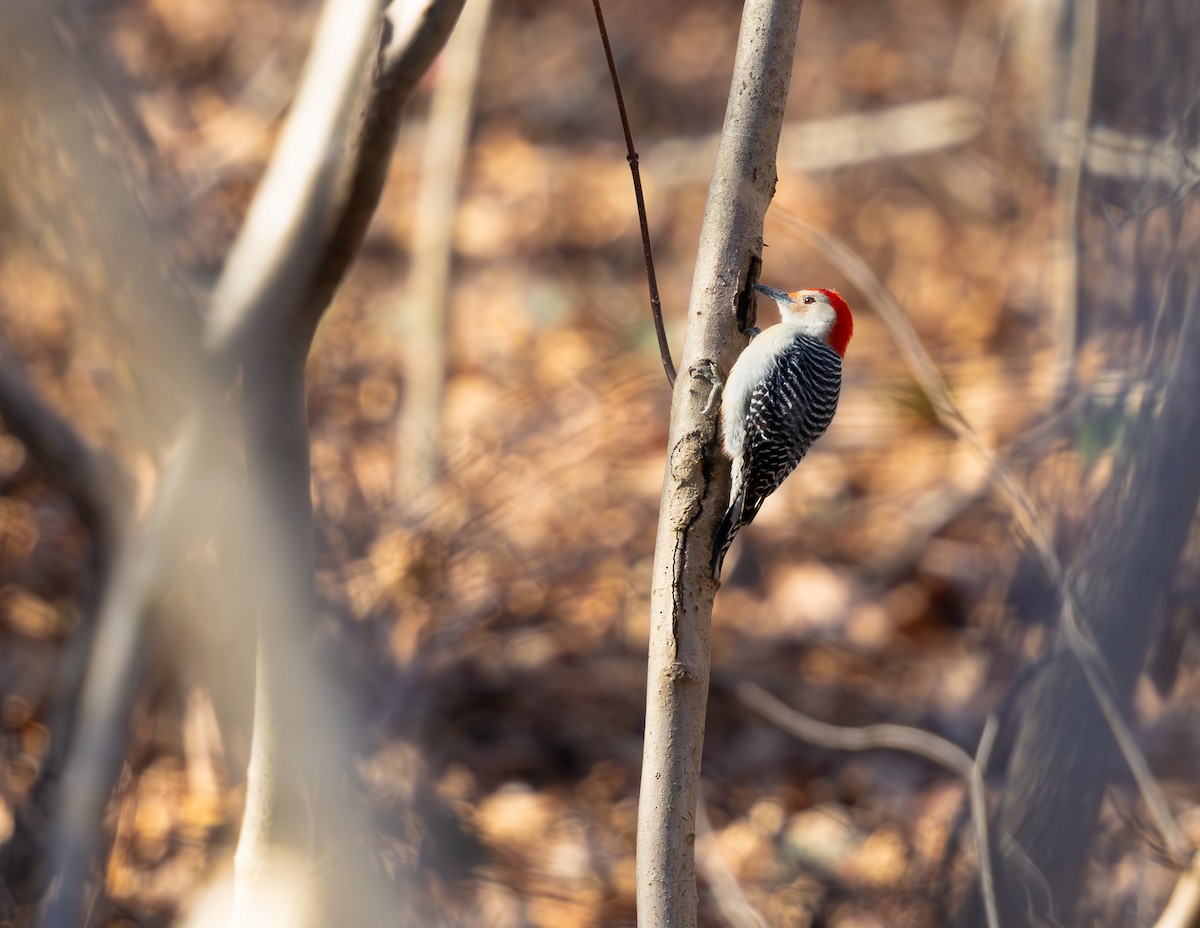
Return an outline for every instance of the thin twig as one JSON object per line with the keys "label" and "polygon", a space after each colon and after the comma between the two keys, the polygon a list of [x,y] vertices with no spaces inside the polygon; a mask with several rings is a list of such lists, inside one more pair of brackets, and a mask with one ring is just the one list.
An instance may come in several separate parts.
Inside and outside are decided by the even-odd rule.
{"label": "thin twig", "polygon": [[616,67],[599,0],[592,0],[612,82],[627,147],[627,159],[631,172],[637,205],[651,306],[661,357],[670,387],[675,387],[676,373],[667,339],[654,267],[648,222],[640,176],[638,157],[633,140]]}
{"label": "thin twig", "polygon": [[776,208],[772,217],[803,237],[855,282],[889,329],[942,426],[973,451],[994,476],[1012,506],[1020,534],[1026,539],[1062,598],[1062,625],[1070,652],[1079,660],[1090,688],[1108,724],[1162,838],[1172,852],[1184,857],[1190,846],[1170,811],[1146,760],[1112,695],[1111,672],[1092,636],[1080,620],[1081,613],[1068,575],[1057,555],[1040,511],[1009,466],[990,448],[962,414],[901,306],[869,267],[847,244],[795,213]]}
{"label": "thin twig", "polygon": [[989,714],[978,744],[969,780],[971,815],[977,838],[981,889],[988,925],[992,928],[998,928],[1000,923],[995,888],[995,882],[991,859],[991,845],[988,836],[988,815],[984,779],[998,730],[998,723],[995,714]]}

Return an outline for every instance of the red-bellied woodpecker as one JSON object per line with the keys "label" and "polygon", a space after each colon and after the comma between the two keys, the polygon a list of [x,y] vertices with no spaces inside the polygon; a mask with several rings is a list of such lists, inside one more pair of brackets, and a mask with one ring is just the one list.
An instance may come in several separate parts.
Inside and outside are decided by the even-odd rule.
{"label": "red-bellied woodpecker", "polygon": [[776,301],[783,321],[758,333],[735,362],[723,386],[722,423],[725,450],[733,462],[730,505],[719,526],[713,548],[712,573],[719,576],[724,556],[741,526],[750,524],[765,500],[795,468],[811,446],[827,429],[836,411],[842,379],[842,361],[853,330],[852,314],[844,299],[835,290],[815,289],[787,293],[755,284],[755,288]]}

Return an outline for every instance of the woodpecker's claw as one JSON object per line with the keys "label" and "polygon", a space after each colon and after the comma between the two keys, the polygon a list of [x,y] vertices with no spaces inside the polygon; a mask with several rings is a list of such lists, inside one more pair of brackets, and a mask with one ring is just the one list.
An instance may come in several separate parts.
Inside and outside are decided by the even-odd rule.
{"label": "woodpecker's claw", "polygon": [[702,379],[711,384],[712,388],[705,404],[702,410],[702,414],[707,416],[713,412],[724,385],[724,381],[718,369],[713,361],[709,359],[704,359],[689,369],[689,373],[696,379]]}
{"label": "woodpecker's claw", "polygon": [[742,331],[747,336],[752,340],[756,337],[761,333],[761,329],[754,327],[749,327]]}

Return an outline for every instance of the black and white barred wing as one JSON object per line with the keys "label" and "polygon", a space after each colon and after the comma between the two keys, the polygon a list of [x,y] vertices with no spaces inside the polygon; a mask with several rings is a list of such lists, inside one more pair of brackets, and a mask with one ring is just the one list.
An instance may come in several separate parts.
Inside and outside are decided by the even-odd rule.
{"label": "black and white barred wing", "polygon": [[770,375],[752,391],[746,422],[745,467],[744,476],[745,498],[740,520],[742,525],[749,524],[765,500],[795,468],[814,442],[826,431],[834,416],[840,393],[842,357],[823,342],[802,335],[796,337],[790,349],[784,353]]}

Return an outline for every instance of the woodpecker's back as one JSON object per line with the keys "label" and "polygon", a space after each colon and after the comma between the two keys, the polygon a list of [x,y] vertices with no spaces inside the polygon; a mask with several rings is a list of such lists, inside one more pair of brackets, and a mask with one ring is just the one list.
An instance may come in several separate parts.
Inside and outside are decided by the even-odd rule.
{"label": "woodpecker's back", "polygon": [[843,355],[853,329],[849,308],[834,290],[808,290],[790,294],[758,287],[777,301],[784,321],[759,334],[736,361],[725,384],[722,414],[724,445],[733,463],[730,504],[714,538],[712,569],[717,577],[725,554],[741,526],[750,524],[765,500],[796,467],[812,445],[827,429],[835,414],[840,393]]}

